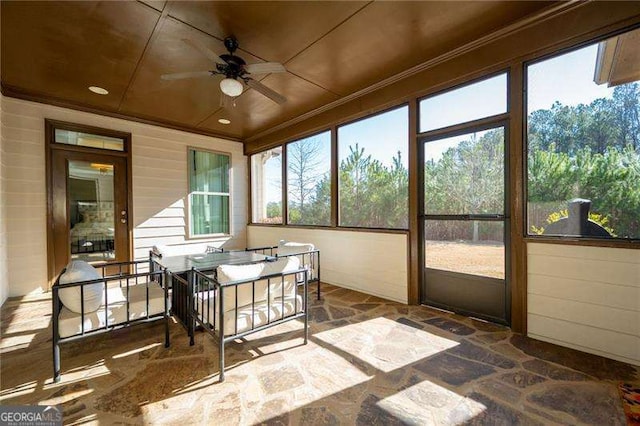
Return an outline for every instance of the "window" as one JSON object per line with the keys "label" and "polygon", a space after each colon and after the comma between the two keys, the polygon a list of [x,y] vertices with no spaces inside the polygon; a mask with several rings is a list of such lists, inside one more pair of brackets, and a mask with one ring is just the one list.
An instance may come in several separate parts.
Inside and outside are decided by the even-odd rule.
{"label": "window", "polygon": [[323,133],[286,144],[287,164],[287,188],[288,224],[327,226],[331,225],[331,133],[328,131]]}
{"label": "window", "polygon": [[251,176],[252,198],[252,223],[260,223],[279,224],[283,223],[282,202],[282,163],[281,159],[282,147],[271,149],[251,156]]}
{"label": "window", "polygon": [[188,153],[189,171],[189,190],[190,236],[200,236],[216,234],[229,234],[230,230],[229,217],[229,202],[230,196],[229,183],[230,155],[190,149]]}
{"label": "window", "polygon": [[420,117],[419,126],[421,133],[450,126],[460,123],[467,122],[505,113],[507,112],[507,74],[503,73],[494,77],[489,78],[424,99],[419,102]]}
{"label": "window", "polygon": [[55,129],[55,143],[88,147],[119,151],[125,151],[125,141],[123,138],[111,137],[107,136],[74,131],[62,129]]}
{"label": "window", "polygon": [[339,222],[341,226],[354,227],[407,229],[408,225],[408,172],[407,168],[408,132],[408,106],[403,106],[338,128],[339,172]]}
{"label": "window", "polygon": [[634,38],[638,37],[640,29],[580,49],[529,65],[527,69],[527,145],[527,219],[528,235],[534,235],[636,239],[640,238],[640,86],[637,80],[640,70],[640,63],[637,59]]}

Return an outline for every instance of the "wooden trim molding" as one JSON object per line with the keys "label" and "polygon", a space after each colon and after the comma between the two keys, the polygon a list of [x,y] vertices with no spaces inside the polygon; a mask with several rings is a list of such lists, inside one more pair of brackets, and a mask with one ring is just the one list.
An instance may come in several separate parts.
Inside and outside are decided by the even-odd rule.
{"label": "wooden trim molding", "polygon": [[339,201],[338,199],[339,195],[338,191],[339,179],[338,173],[339,173],[338,145],[337,134],[337,128],[335,125],[330,128],[331,136],[331,208],[331,227],[338,227],[339,223]]}
{"label": "wooden trim molding", "polygon": [[343,227],[339,226],[335,227],[331,226],[300,225],[266,224],[262,223],[249,223],[248,226],[288,229],[288,228],[295,229],[315,230],[334,231],[361,232],[366,233],[398,234],[408,235],[410,230],[400,229],[367,228],[347,227]]}
{"label": "wooden trim molding", "polygon": [[505,207],[509,209],[510,218],[510,236],[509,245],[510,257],[511,327],[513,331],[526,335],[527,331],[527,256],[526,245],[523,240],[524,224],[524,135],[525,130],[523,118],[523,66],[518,62],[511,67],[509,85],[509,108],[510,112],[508,149],[509,153],[509,203]]}
{"label": "wooden trim molding", "polygon": [[537,243],[562,245],[599,247],[611,248],[634,249],[640,250],[640,240],[602,239],[596,239],[580,238],[557,236],[558,237],[548,236],[528,236],[523,239],[527,243]]}
{"label": "wooden trim molding", "polygon": [[283,144],[281,150],[281,176],[282,188],[281,186],[282,194],[282,225],[288,225],[289,220],[288,197],[288,175],[287,144]]}
{"label": "wooden trim molding", "polygon": [[419,304],[421,300],[422,267],[423,259],[421,239],[423,238],[423,232],[420,228],[422,222],[419,218],[422,212],[424,190],[423,185],[424,180],[422,176],[423,167],[419,166],[422,156],[422,143],[418,138],[418,104],[416,99],[409,103],[408,134],[409,145],[408,150],[408,169],[409,173],[408,190],[408,222],[409,228],[407,268],[408,274],[408,304]]}

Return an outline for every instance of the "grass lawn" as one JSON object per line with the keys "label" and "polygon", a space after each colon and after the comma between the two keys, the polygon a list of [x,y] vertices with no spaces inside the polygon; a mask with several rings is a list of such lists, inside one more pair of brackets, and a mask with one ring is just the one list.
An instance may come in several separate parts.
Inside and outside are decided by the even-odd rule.
{"label": "grass lawn", "polygon": [[431,268],[504,279],[505,273],[504,269],[505,255],[504,245],[500,243],[486,243],[435,241],[427,240],[425,248],[425,266]]}

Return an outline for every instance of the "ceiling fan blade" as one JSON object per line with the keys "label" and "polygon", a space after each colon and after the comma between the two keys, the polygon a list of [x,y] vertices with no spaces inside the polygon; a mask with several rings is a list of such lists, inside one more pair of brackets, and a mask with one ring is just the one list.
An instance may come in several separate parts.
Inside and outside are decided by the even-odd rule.
{"label": "ceiling fan blade", "polygon": [[165,74],[161,75],[161,80],[176,80],[192,78],[199,77],[207,76],[211,76],[213,74],[209,71],[196,71],[194,72],[186,72],[169,74]]}
{"label": "ceiling fan blade", "polygon": [[249,78],[246,82],[247,85],[252,88],[259,92],[265,96],[271,99],[275,102],[279,104],[285,103],[287,99],[283,96],[274,91],[261,83],[257,81]]}
{"label": "ceiling fan blade", "polygon": [[281,63],[273,62],[267,62],[263,63],[259,63],[246,65],[244,68],[248,73],[253,74],[260,74],[279,73],[286,72],[285,67]]}
{"label": "ceiling fan blade", "polygon": [[200,52],[209,59],[214,62],[222,64],[226,63],[219,55],[203,44],[200,41],[186,38],[183,39],[183,41],[191,46]]}

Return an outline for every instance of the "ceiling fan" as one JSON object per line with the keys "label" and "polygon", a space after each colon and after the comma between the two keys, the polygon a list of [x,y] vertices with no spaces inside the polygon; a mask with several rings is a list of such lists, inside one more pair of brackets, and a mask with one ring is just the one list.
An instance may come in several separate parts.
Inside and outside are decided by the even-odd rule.
{"label": "ceiling fan", "polygon": [[161,75],[162,80],[175,80],[192,78],[204,76],[223,75],[224,79],[220,81],[220,88],[223,94],[232,97],[239,96],[243,90],[243,83],[279,104],[286,102],[286,98],[249,76],[252,75],[287,72],[282,64],[275,62],[268,62],[253,64],[248,64],[241,58],[233,54],[238,47],[238,41],[233,37],[225,37],[224,44],[229,53],[219,55],[214,52],[196,40],[182,39],[185,43],[189,44],[215,63],[215,70],[187,72]]}

